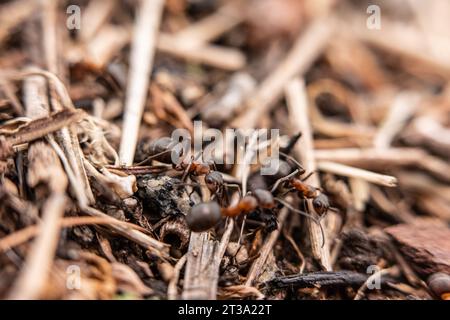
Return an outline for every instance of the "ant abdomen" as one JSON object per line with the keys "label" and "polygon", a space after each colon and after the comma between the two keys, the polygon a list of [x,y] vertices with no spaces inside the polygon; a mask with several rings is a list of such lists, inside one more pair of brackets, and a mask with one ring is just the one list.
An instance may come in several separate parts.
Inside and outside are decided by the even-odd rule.
{"label": "ant abdomen", "polygon": [[271,176],[272,179],[277,180],[283,177],[288,175],[293,171],[293,167],[286,161],[282,160],[279,160],[278,164],[278,168],[276,172],[273,176]]}
{"label": "ant abdomen", "polygon": [[186,216],[186,221],[188,226],[192,231],[197,232],[203,232],[208,230],[214,227],[221,219],[221,209],[218,203],[214,201],[210,201],[212,202],[201,203],[194,205]]}

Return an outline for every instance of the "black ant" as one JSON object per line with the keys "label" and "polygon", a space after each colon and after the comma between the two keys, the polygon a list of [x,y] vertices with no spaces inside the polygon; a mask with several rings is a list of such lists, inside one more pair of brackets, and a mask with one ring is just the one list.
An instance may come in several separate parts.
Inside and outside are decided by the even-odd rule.
{"label": "black ant", "polygon": [[321,220],[325,216],[328,211],[337,211],[337,209],[331,206],[328,198],[323,192],[321,188],[314,187],[304,182],[312,173],[308,174],[305,178],[294,177],[302,171],[296,170],[288,175],[282,178],[278,179],[272,188],[272,192],[276,191],[279,185],[285,182],[286,186],[291,188],[287,192],[296,191],[300,198],[304,200],[311,199],[315,212],[319,215]]}
{"label": "black ant", "polygon": [[[184,154],[183,150],[176,141],[168,137],[162,137],[150,143],[146,150],[148,155],[145,159],[137,164],[137,166],[141,166],[152,160],[156,160],[163,163],[172,163],[174,158],[180,159]],[[197,176],[208,174],[211,170],[209,164],[195,161],[201,154],[196,157],[192,156],[191,161],[187,162],[183,160],[177,164],[173,164],[173,168],[178,171],[184,171],[183,177],[183,181],[189,173],[190,174]],[[164,167],[161,167],[162,170],[166,169],[165,165]]]}
{"label": "black ant", "polygon": [[[178,171],[183,171],[182,181],[184,182],[178,185],[188,185],[197,186],[202,184],[196,183],[184,183],[187,176],[204,176],[205,184],[206,186],[213,196],[217,196],[221,204],[226,196],[225,188],[230,187],[239,187],[239,185],[227,183],[224,181],[223,176],[216,168],[214,163],[210,164],[196,161],[201,154],[200,152],[196,157],[192,156],[190,162],[182,161],[178,164],[174,164],[173,168]],[[173,155],[180,157],[183,156],[183,151],[176,148],[177,144],[172,138],[164,137],[150,143],[147,149],[148,157],[137,165],[142,165],[153,159],[166,163],[171,163]],[[167,167],[160,167],[162,172],[166,171]],[[159,166],[152,166],[151,168],[155,169]],[[211,169],[212,166],[214,170]]]}
{"label": "black ant", "polygon": [[[190,161],[186,161],[183,159],[180,163],[176,164],[171,160],[175,158],[181,159],[184,155],[183,148],[179,148],[179,143],[168,137],[163,137],[152,142],[145,148],[148,155],[144,160],[132,166],[107,166],[109,169],[121,171],[136,175],[153,174],[159,174],[164,173],[170,170],[168,164],[173,163],[172,168],[176,171],[183,172],[181,181],[185,181],[187,176],[198,176],[207,175],[212,172],[210,164],[196,161],[201,154],[200,152],[196,157],[192,156]],[[165,164],[166,165],[145,165],[152,160],[156,160]]]}
{"label": "black ant", "polygon": [[240,199],[236,204],[225,207],[220,207],[216,201],[212,201],[195,205],[191,209],[186,217],[186,221],[190,229],[195,232],[203,232],[212,228],[218,224],[222,217],[236,217],[242,214],[248,214],[259,208],[273,210],[276,206],[276,202],[278,202],[290,210],[305,216],[311,219],[321,227],[323,243],[324,245],[325,239],[324,232],[319,220],[310,214],[294,208],[285,201],[273,196],[270,191],[262,189],[257,189]]}
{"label": "black ant", "polygon": [[[331,206],[328,197],[324,194],[322,189],[306,184],[305,181],[315,172],[311,172],[302,178],[298,178],[306,173],[306,172],[302,165],[292,157],[288,155],[300,138],[302,133],[298,133],[291,138],[286,148],[281,151],[280,155],[285,158],[286,162],[285,163],[291,162],[298,168],[293,172],[282,177],[278,177],[272,188],[273,193],[282,182],[287,182],[287,186],[292,188],[287,192],[295,190],[301,199],[305,200],[308,199],[312,199],[312,203],[315,211],[321,219],[326,215],[328,211],[337,211],[337,209]],[[280,165],[279,173],[283,174],[288,170]]]}
{"label": "black ant", "polygon": [[187,223],[191,230],[197,232],[203,232],[215,226],[221,219],[221,217],[235,217],[241,214],[245,214],[253,211],[258,207],[260,198],[263,206],[272,208],[275,204],[273,202],[273,198],[269,191],[261,190],[255,190],[254,195],[247,195],[240,199],[238,203],[227,207],[220,207],[216,201],[212,201],[198,204],[192,207],[186,218]]}

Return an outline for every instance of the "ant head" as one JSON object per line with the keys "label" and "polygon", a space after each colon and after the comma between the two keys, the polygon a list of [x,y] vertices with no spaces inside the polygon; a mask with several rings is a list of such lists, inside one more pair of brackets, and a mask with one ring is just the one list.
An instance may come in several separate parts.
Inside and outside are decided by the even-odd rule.
{"label": "ant head", "polygon": [[259,204],[262,208],[269,209],[273,208],[275,205],[274,199],[272,193],[266,190],[262,189],[257,189],[252,192],[258,201]]}
{"label": "ant head", "polygon": [[211,201],[212,202],[201,203],[193,206],[190,211],[186,216],[186,221],[188,226],[192,231],[197,232],[203,232],[208,230],[213,227],[220,221],[221,217],[221,211],[220,207],[217,202]]}
{"label": "ant head", "polygon": [[313,206],[316,212],[320,215],[321,215],[325,214],[328,210],[330,206],[329,201],[327,196],[322,193],[321,193],[316,197],[314,198],[313,202]]}
{"label": "ant head", "polygon": [[222,186],[224,182],[223,177],[221,173],[217,171],[212,171],[205,175],[205,182],[209,190],[213,193],[214,193]]}

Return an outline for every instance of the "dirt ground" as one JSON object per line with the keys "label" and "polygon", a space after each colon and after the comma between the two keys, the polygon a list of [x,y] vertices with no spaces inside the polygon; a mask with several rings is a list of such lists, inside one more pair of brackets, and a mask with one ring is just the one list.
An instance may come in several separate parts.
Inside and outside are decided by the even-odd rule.
{"label": "dirt ground", "polygon": [[450,299],[450,3],[445,0],[352,1],[340,0],[101,0],[56,1],[13,0],[0,2],[0,299],[202,299],[371,300],[390,299],[411,300]]}

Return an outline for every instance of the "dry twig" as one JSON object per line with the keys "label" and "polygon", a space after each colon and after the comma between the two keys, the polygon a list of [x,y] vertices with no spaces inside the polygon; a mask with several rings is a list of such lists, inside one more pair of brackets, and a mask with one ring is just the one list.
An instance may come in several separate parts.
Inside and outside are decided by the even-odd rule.
{"label": "dry twig", "polygon": [[[295,155],[300,159],[307,173],[316,171],[315,157],[313,147],[311,127],[309,123],[309,116],[307,102],[306,92],[303,81],[298,78],[294,78],[286,87],[286,94],[292,129],[293,132],[302,132],[302,143],[298,143],[294,148]],[[308,221],[308,229],[314,258],[317,259],[325,270],[331,270],[329,247],[327,239],[323,245],[322,241],[321,228],[314,223]],[[315,187],[320,187],[320,183],[317,175],[313,175],[308,182]],[[311,201],[307,201],[310,212],[316,214]],[[327,236],[326,228],[324,228],[325,234],[325,240]]]}

